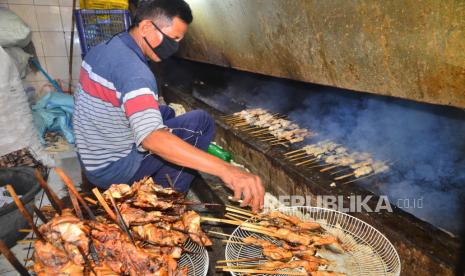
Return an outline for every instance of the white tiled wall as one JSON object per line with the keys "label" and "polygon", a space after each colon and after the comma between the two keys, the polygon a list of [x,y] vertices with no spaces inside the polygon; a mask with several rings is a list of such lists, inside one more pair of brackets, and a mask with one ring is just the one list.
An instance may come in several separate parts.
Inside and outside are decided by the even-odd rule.
{"label": "white tiled wall", "polygon": [[[0,0],[0,7],[5,7],[10,9],[20,17],[28,24],[32,31],[32,40],[36,49],[39,61],[44,69],[55,79],[60,79],[67,83],[69,79],[68,66],[69,63],[72,16],[72,8],[73,0]],[[81,60],[81,54],[78,35],[75,27],[75,33],[73,41],[73,83],[77,82]],[[40,72],[29,74],[25,80],[32,85],[39,91],[47,82],[44,76]],[[78,6],[80,0],[76,0]]]}

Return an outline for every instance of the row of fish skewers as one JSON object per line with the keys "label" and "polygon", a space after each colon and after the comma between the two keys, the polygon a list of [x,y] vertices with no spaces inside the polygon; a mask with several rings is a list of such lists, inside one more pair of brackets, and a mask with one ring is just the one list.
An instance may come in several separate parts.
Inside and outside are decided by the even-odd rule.
{"label": "row of fish skewers", "polygon": [[238,128],[242,131],[248,132],[251,135],[258,138],[262,141],[268,142],[272,145],[281,145],[286,146],[304,141],[307,138],[316,135],[307,129],[303,128],[289,120],[285,119],[285,116],[277,114],[270,114],[267,110],[260,108],[255,109],[248,109],[237,112],[225,118],[226,122],[234,127]]}
{"label": "row of fish skewers", "polygon": [[285,214],[278,211],[273,211],[263,214],[254,214],[240,208],[228,206],[226,215],[227,219],[220,219],[204,217],[201,220],[237,225],[250,235],[243,238],[222,233],[209,231],[209,234],[230,238],[224,242],[230,245],[238,244],[244,246],[240,252],[254,251],[258,248],[261,249],[261,256],[256,258],[245,258],[230,260],[219,260],[217,269],[231,272],[257,274],[305,275],[318,276],[342,276],[346,274],[327,270],[332,262],[318,255],[321,250],[329,250],[336,254],[343,254],[345,250],[343,245],[338,238],[326,232],[318,223],[310,221],[303,221],[297,217]]}
{"label": "row of fish skewers", "polygon": [[[285,153],[285,158],[299,167],[312,168],[320,168],[320,172],[328,172],[333,176],[335,181],[339,181],[352,177],[353,179],[342,184],[346,184],[369,177],[386,172],[390,169],[388,164],[383,161],[375,160],[369,153],[363,152],[352,152],[342,145],[329,140],[324,140],[317,143],[305,145],[299,149]],[[277,114],[273,114],[262,108],[254,108],[252,109],[246,109],[225,117],[226,122],[236,128],[249,134],[263,142],[267,142],[271,145],[282,145],[289,148],[289,144],[304,142],[306,138],[310,138],[317,135],[313,132],[304,128],[300,128],[298,124],[284,118],[284,115]]]}
{"label": "row of fish skewers", "polygon": [[389,165],[383,161],[375,160],[369,153],[363,152],[350,152],[346,147],[328,140],[324,140],[315,144],[305,145],[300,149],[288,152],[284,154],[286,159],[287,160],[295,163],[296,166],[304,166],[312,168],[321,168],[319,172],[330,172],[330,174],[334,176],[334,180],[342,180],[351,177],[356,178],[343,184],[346,184],[367,177],[386,172],[390,169]]}

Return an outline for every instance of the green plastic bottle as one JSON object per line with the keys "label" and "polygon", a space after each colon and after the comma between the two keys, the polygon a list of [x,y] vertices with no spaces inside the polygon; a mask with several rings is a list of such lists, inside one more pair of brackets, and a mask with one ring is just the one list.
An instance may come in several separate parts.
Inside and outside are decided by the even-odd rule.
{"label": "green plastic bottle", "polygon": [[232,158],[232,155],[228,152],[226,151],[222,148],[214,144],[210,144],[208,148],[208,153],[209,153],[227,162],[230,162]]}

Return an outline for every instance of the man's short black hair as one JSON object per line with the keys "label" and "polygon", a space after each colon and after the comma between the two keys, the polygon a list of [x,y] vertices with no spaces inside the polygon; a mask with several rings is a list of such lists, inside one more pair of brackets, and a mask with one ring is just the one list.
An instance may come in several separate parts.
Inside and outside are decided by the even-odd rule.
{"label": "man's short black hair", "polygon": [[167,19],[171,20],[175,17],[178,17],[187,24],[190,24],[193,20],[192,12],[189,5],[183,0],[145,0],[139,1],[133,23],[133,26],[137,26],[141,21],[146,20],[162,20]]}

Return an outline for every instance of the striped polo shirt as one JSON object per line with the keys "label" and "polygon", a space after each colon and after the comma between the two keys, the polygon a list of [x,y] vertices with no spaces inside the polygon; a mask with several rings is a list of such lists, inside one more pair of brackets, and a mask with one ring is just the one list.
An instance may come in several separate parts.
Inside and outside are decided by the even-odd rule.
{"label": "striped polo shirt", "polygon": [[104,188],[115,183],[127,183],[137,171],[145,154],[141,144],[145,137],[153,131],[165,127],[159,110],[156,80],[148,65],[147,61],[139,47],[128,33],[124,32],[90,50],[81,64],[79,86],[75,94],[75,106],[73,121],[78,156],[88,179],[94,184]]}

